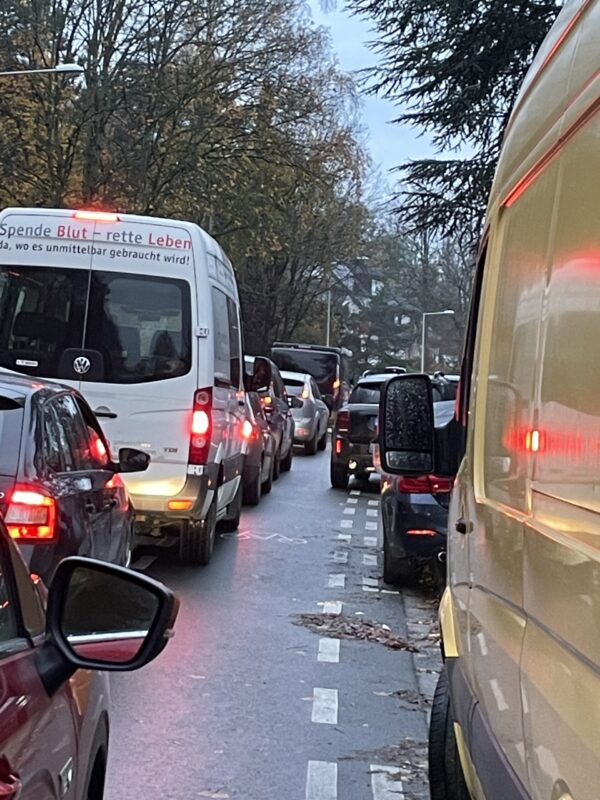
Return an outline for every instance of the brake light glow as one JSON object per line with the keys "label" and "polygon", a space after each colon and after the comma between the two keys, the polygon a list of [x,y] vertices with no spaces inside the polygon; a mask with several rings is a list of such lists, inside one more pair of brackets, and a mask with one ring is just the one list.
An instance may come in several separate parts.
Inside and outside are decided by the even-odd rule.
{"label": "brake light glow", "polygon": [[44,543],[54,540],[56,536],[56,501],[36,488],[23,486],[16,486],[12,493],[5,518],[8,533],[12,539],[24,542],[39,542]]}
{"label": "brake light glow", "polygon": [[193,411],[192,428],[192,433],[198,435],[204,435],[210,430],[210,417],[206,410],[202,409]]}
{"label": "brake light glow", "polygon": [[82,221],[93,221],[111,223],[119,222],[119,215],[113,212],[109,212],[88,210],[78,210],[73,214],[74,219]]}
{"label": "brake light glow", "polygon": [[273,401],[272,402],[272,397],[269,395],[265,395],[267,396],[262,397],[262,403],[265,405],[271,405]]}
{"label": "brake light glow", "polygon": [[407,535],[418,536],[433,536],[437,535],[437,531],[430,529],[410,529],[406,531]]}
{"label": "brake light glow", "polygon": [[335,379],[333,382],[333,388],[334,390],[338,390],[340,388],[341,384],[341,383],[340,379]]}
{"label": "brake light glow", "polygon": [[243,421],[242,430],[242,435],[244,439],[249,440],[252,438],[254,430],[252,423],[247,419]]}
{"label": "brake light glow", "polygon": [[194,398],[194,405],[192,414],[190,446],[188,462],[192,465],[205,465],[208,459],[211,441],[212,423],[212,388],[207,388],[196,391]]}
{"label": "brake light glow", "polygon": [[432,475],[425,475],[423,476],[409,477],[403,476],[398,479],[398,490],[405,493],[416,494],[429,494],[448,493],[452,491],[453,484],[453,480],[449,478],[442,478]]}
{"label": "brake light glow", "polygon": [[342,439],[337,438],[335,444],[335,449],[336,455],[340,455],[342,451],[343,447],[343,443]]}

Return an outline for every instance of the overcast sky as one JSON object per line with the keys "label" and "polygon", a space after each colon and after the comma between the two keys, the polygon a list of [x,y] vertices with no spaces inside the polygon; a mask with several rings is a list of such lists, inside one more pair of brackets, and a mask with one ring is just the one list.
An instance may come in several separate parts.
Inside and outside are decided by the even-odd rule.
{"label": "overcast sky", "polygon": [[[431,151],[425,138],[419,138],[416,131],[408,126],[393,125],[389,122],[398,114],[398,110],[387,101],[369,96],[363,99],[363,117],[365,126],[369,133],[369,146],[375,164],[379,164],[382,170],[387,170],[407,160],[431,155]],[[308,0],[316,23],[330,29],[333,48],[336,54],[341,68],[351,73],[376,63],[376,57],[366,44],[373,39],[368,22],[362,17],[351,16],[344,9],[342,0],[337,1],[338,11],[322,13],[319,0]]]}

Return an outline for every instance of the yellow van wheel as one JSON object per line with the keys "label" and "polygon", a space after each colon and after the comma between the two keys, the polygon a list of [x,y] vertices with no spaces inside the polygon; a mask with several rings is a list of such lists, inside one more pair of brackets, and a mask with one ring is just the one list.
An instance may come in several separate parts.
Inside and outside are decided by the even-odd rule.
{"label": "yellow van wheel", "polygon": [[470,800],[461,765],[455,736],[449,691],[447,674],[444,668],[440,674],[433,700],[432,706],[429,737],[429,775],[431,800]]}

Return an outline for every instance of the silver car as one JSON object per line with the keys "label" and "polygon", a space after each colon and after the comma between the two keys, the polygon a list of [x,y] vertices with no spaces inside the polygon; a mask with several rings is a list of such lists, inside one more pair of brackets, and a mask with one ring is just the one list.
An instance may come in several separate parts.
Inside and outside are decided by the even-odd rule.
{"label": "silver car", "polygon": [[[281,373],[289,398],[297,398],[292,407],[292,413],[295,423],[294,443],[303,445],[307,454],[314,455],[318,450],[326,450],[329,415],[329,409],[323,400],[318,387],[313,377],[309,374],[294,372],[282,371]],[[301,406],[297,404],[297,400],[301,400]]]}

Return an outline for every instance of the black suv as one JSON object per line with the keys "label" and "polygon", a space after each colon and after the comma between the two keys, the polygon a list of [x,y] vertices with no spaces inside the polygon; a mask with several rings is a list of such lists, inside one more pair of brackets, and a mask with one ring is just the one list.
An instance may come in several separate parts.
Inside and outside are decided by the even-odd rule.
{"label": "black suv", "polygon": [[339,411],[332,434],[332,445],[330,471],[331,485],[337,489],[346,489],[351,474],[360,480],[367,480],[374,471],[371,444],[375,438],[381,388],[392,376],[391,372],[386,374],[371,374],[361,378],[353,388],[348,401]]}

